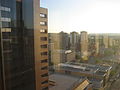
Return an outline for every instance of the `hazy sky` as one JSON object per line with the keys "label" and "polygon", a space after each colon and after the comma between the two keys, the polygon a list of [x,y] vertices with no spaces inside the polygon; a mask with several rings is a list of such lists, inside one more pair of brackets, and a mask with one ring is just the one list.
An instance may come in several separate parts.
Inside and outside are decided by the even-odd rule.
{"label": "hazy sky", "polygon": [[68,32],[75,31],[79,32],[83,30],[84,30],[90,33],[120,33],[120,0],[41,0],[41,6],[43,7],[47,7],[49,12],[49,17],[48,15],[49,21],[49,32],[58,32],[63,31]]}

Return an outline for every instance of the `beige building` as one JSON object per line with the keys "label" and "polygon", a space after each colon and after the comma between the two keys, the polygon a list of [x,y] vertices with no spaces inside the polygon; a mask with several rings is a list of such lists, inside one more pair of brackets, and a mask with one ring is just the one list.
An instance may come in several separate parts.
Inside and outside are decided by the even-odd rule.
{"label": "beige building", "polygon": [[113,39],[111,38],[109,38],[109,47],[112,47],[113,45]]}
{"label": "beige building", "polygon": [[81,58],[84,60],[88,60],[88,35],[86,31],[82,31],[80,36],[80,40],[81,52]]}
{"label": "beige building", "polygon": [[108,48],[109,40],[108,35],[106,33],[104,36],[103,34],[103,39],[104,47],[107,48]]}
{"label": "beige building", "polygon": [[68,34],[63,32],[59,32],[61,33],[49,33],[49,50],[50,56],[49,54],[50,59],[50,63],[51,62],[55,65],[59,65],[57,64],[61,63],[68,61],[66,59],[66,54],[65,53],[68,47]]}
{"label": "beige building", "polygon": [[35,57],[34,55],[35,59],[35,76],[36,86],[36,90],[43,90],[48,89],[49,84],[48,83],[48,45],[47,47],[48,43],[48,17],[47,19],[48,15],[47,17],[48,13],[48,10],[44,8],[40,8],[40,0],[35,0],[33,7],[34,5],[34,47]]}
{"label": "beige building", "polygon": [[79,49],[79,33],[78,33],[74,31],[75,32],[71,32],[70,35],[70,49],[73,51],[78,51]]}
{"label": "beige building", "polygon": [[89,55],[98,55],[99,53],[99,35],[97,34],[89,34]]}
{"label": "beige building", "polygon": [[57,33],[50,33],[49,35],[50,41],[49,45],[50,43],[50,49],[49,47],[50,51],[51,55],[50,54],[51,61],[54,65],[58,65],[60,62],[60,35]]}
{"label": "beige building", "polygon": [[75,58],[76,54],[74,51],[68,50],[64,53],[66,54],[66,58],[67,62],[76,61],[76,56]]}
{"label": "beige building", "polygon": [[95,37],[95,41],[96,51],[96,55],[99,54],[99,35],[96,34]]}

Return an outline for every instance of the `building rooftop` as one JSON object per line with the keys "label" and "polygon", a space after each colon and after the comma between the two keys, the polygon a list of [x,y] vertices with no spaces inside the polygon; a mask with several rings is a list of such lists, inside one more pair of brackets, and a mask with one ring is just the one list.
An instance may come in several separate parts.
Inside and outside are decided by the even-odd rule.
{"label": "building rooftop", "polygon": [[60,68],[61,69],[69,71],[79,72],[84,73],[90,74],[94,74],[98,75],[103,76],[107,73],[106,72],[112,68],[111,66],[99,65],[95,65],[80,63],[73,63],[69,62],[67,63],[63,63],[59,64],[58,68],[59,66]]}
{"label": "building rooftop", "polygon": [[74,87],[71,86],[75,86],[73,85],[78,84],[79,81],[79,83],[83,81],[83,78],[81,78],[73,76],[62,74],[55,73],[55,74],[50,75],[49,78],[50,80],[55,82],[57,84],[54,86],[50,86],[49,90],[69,90]]}
{"label": "building rooftop", "polygon": [[91,87],[98,89],[102,87],[103,85],[103,80],[97,79],[93,78],[95,79],[89,78],[91,79],[88,79],[84,77],[76,76],[65,74],[57,73],[53,73],[55,74],[51,74],[49,77],[49,80],[55,82],[55,85],[54,86],[50,86],[49,89],[50,90],[71,90],[77,86],[79,86],[79,84],[81,84],[84,80],[88,80],[90,86],[91,85],[93,86]]}

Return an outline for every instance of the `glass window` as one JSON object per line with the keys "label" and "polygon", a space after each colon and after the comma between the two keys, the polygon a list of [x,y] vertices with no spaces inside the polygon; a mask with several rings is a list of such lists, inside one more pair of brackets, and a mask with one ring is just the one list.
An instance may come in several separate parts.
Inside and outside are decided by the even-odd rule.
{"label": "glass window", "polygon": [[45,18],[47,18],[47,15],[42,13],[40,13],[40,17]]}
{"label": "glass window", "polygon": [[46,59],[43,60],[41,60],[41,63],[45,63],[49,61]]}
{"label": "glass window", "polygon": [[41,56],[44,56],[48,54],[47,52],[43,52],[42,51]]}
{"label": "glass window", "polygon": [[47,84],[48,82],[48,80],[41,82],[41,84]]}
{"label": "glass window", "polygon": [[48,73],[46,73],[40,76],[44,77],[47,77],[48,75]]}
{"label": "glass window", "polygon": [[41,28],[40,33],[47,33],[47,30],[46,29],[42,29]]}
{"label": "glass window", "polygon": [[49,90],[48,87],[44,87],[44,88],[41,89],[43,90]]}
{"label": "glass window", "polygon": [[41,45],[41,48],[47,48],[47,44],[43,44],[45,45]]}
{"label": "glass window", "polygon": [[10,27],[10,22],[2,22],[2,26],[3,28],[7,28]]}
{"label": "glass window", "polygon": [[40,25],[45,26],[47,25],[47,22],[42,21],[41,20]]}
{"label": "glass window", "polygon": [[41,39],[40,37],[41,41],[47,41],[47,37],[41,37]]}
{"label": "glass window", "polygon": [[44,66],[46,67],[42,67],[41,70],[47,70],[48,68],[48,66]]}

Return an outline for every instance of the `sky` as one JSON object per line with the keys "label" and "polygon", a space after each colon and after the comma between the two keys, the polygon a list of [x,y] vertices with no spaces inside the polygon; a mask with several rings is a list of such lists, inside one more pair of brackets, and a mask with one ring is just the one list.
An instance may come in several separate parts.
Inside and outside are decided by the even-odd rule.
{"label": "sky", "polygon": [[78,32],[85,31],[89,32],[90,33],[120,33],[120,0],[41,0],[41,7],[49,8],[48,9],[48,31],[51,32],[61,32],[59,31],[69,32],[67,33],[74,31]]}

